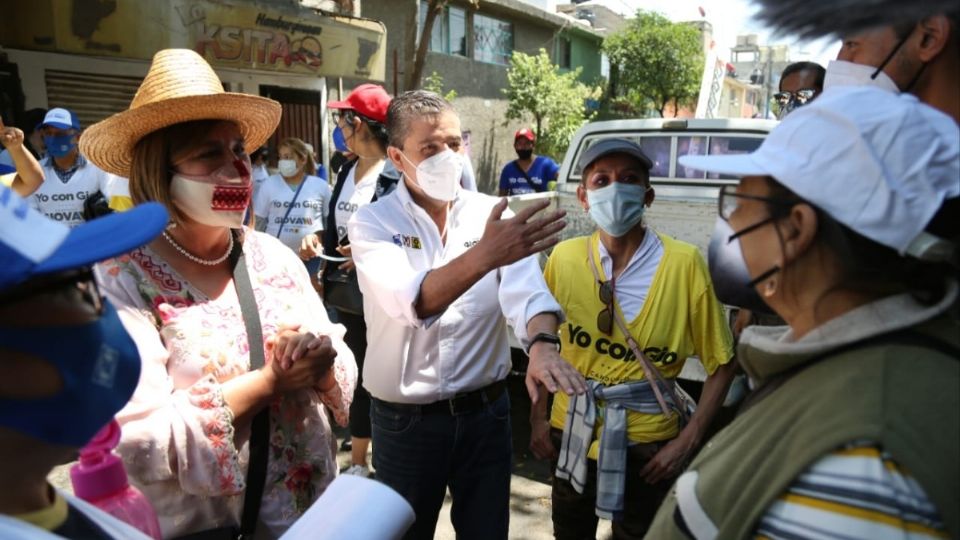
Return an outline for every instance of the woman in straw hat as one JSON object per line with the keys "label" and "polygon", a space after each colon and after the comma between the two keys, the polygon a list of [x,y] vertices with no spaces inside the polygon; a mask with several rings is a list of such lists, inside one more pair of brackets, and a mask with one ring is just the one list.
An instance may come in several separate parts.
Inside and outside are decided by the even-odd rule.
{"label": "woman in straw hat", "polygon": [[[278,537],[321,493],[337,473],[333,440],[324,405],[345,425],[356,378],[356,365],[343,340],[343,327],[331,324],[299,258],[277,239],[241,226],[252,192],[248,151],[259,148],[276,128],[282,111],[278,102],[255,96],[225,92],[212,68],[194,51],[174,49],[158,52],[129,109],[90,127],[81,143],[83,154],[106,171],[129,178],[133,202],[158,201],[166,206],[173,220],[162,236],[146,246],[102,265],[97,271],[103,287],[136,342],[142,358],[142,376],[134,397],[118,416],[124,430],[120,448],[131,478],[153,501],[166,537],[237,526],[257,512],[248,508],[251,501],[260,502],[257,537]],[[261,497],[246,497],[265,475],[247,472],[252,430],[267,449],[265,482]],[[253,343],[245,330],[251,322],[262,330],[262,343]],[[250,366],[262,347],[266,366],[256,370]],[[269,417],[269,427],[258,431],[255,418]]]}

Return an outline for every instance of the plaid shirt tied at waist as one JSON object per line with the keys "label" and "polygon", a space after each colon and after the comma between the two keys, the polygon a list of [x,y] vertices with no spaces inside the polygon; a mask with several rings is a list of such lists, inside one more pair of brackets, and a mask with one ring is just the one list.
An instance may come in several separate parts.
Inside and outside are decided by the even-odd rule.
{"label": "plaid shirt tied at waist", "polygon": [[[555,477],[568,481],[578,493],[582,493],[587,479],[587,455],[592,442],[597,413],[596,400],[604,401],[603,413],[604,422],[600,434],[597,487],[596,516],[614,521],[622,515],[625,486],[628,442],[627,431],[627,410],[648,414],[663,414],[653,389],[648,379],[608,386],[593,380],[587,380],[590,391],[580,395],[572,395],[568,408]],[[672,408],[676,407],[669,393],[665,393],[664,397]],[[675,385],[675,379],[666,379],[666,385]]]}

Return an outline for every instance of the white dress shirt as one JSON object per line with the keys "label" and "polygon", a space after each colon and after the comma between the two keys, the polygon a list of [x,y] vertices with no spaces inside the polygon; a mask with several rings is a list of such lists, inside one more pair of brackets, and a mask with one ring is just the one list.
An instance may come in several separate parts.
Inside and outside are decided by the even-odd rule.
{"label": "white dress shirt", "polygon": [[562,318],[561,309],[548,290],[536,257],[532,256],[489,272],[440,314],[424,319],[418,317],[415,307],[423,280],[429,271],[443,266],[462,254],[479,241],[497,198],[460,189],[448,217],[446,246],[441,242],[440,233],[427,212],[413,201],[402,180],[394,193],[358,210],[350,220],[348,227],[361,290],[363,294],[368,343],[363,374],[364,387],[376,398],[396,403],[425,404],[453,397],[456,393],[474,390],[505,378],[509,371],[510,357],[506,323],[511,324],[520,343],[527,346],[526,324],[537,314],[551,312]]}

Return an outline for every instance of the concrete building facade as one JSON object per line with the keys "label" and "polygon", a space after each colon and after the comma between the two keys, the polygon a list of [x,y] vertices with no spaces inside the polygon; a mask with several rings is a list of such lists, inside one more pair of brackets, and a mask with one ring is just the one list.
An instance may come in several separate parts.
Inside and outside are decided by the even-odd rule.
{"label": "concrete building facade", "polygon": [[359,7],[359,0],[327,0],[310,7],[296,0],[184,0],[180,2],[116,2],[38,0],[6,4],[0,17],[0,114],[13,125],[26,109],[64,107],[74,110],[84,127],[127,108],[157,50],[174,47],[194,49],[208,60],[227,90],[276,98],[283,106],[282,120],[269,144],[273,149],[281,138],[294,135],[314,145],[325,163],[331,125],[323,113],[328,85],[346,78],[383,81],[386,55],[384,27],[380,23],[350,16]]}
{"label": "concrete building facade", "polygon": [[756,34],[738,36],[736,46],[731,49],[731,63],[734,73],[731,75],[739,81],[759,88],[762,94],[758,107],[758,112],[762,115],[769,114],[769,102],[772,95],[779,90],[780,73],[791,63],[789,45],[776,45],[772,46],[759,44]]}
{"label": "concrete building facade", "polygon": [[[513,50],[535,55],[540,48],[547,50],[554,62],[563,69],[583,68],[581,80],[594,84],[600,77],[602,35],[571,19],[539,8],[536,1],[504,0],[480,0],[477,4],[464,0],[451,0],[443,13],[436,19],[424,65],[423,78],[435,72],[442,76],[445,91],[455,90],[457,94],[454,104],[461,117],[465,140],[478,177],[480,191],[493,193],[502,166],[515,157],[512,138],[515,131],[528,124],[506,120],[507,101],[502,90],[507,87],[507,67]],[[387,27],[385,86],[392,94],[410,87],[406,79],[413,69],[413,62],[427,5],[426,0],[362,0],[362,17],[381,21]],[[350,87],[362,81],[349,80],[342,84]]]}

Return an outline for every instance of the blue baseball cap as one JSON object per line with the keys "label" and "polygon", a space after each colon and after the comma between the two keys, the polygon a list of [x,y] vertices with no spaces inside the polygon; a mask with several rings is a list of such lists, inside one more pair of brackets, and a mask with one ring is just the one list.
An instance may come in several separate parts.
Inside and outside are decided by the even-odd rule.
{"label": "blue baseball cap", "polygon": [[64,108],[53,108],[48,111],[45,116],[43,121],[39,126],[51,126],[60,129],[73,129],[80,130],[81,128],[79,120],[74,113]]}
{"label": "blue baseball cap", "polygon": [[72,229],[64,224],[50,219],[32,208],[29,203],[5,186],[0,186],[0,292],[34,277],[87,266],[130,251],[149,242],[163,231],[170,219],[163,205],[153,202],[139,205],[125,212],[116,213],[86,222]]}

